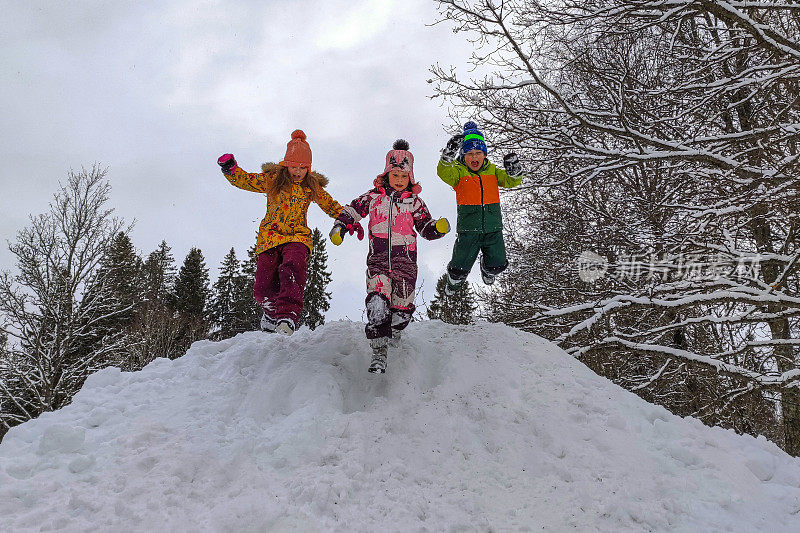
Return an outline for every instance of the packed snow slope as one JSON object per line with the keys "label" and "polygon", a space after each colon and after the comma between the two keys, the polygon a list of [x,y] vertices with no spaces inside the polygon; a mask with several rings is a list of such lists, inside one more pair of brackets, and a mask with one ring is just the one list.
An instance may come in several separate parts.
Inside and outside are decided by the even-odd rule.
{"label": "packed snow slope", "polygon": [[455,327],[436,321],[411,324],[399,347],[390,352],[387,375],[368,374],[369,348],[360,324],[343,321],[287,337],[252,332],[221,342],[198,342],[180,360],[157,360],[140,372],[126,373],[110,368],[92,375],[70,406],[14,428],[0,446],[0,528],[4,531],[511,531],[798,531],[800,527],[800,460],[791,458],[768,441],[704,426],[696,420],[679,418],[604,380],[542,338],[500,325],[482,323],[472,327]]}

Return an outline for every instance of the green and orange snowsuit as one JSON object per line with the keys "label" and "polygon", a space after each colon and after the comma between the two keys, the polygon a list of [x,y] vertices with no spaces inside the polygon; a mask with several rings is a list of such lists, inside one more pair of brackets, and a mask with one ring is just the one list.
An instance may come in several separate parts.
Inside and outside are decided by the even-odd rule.
{"label": "green and orange snowsuit", "polygon": [[467,277],[479,253],[482,252],[481,268],[489,274],[496,275],[503,271],[508,265],[502,232],[503,228],[499,194],[499,187],[510,188],[521,185],[522,177],[511,178],[504,169],[500,169],[486,159],[481,168],[476,172],[471,171],[462,160],[447,162],[440,160],[437,169],[438,176],[455,190],[457,203],[457,238],[454,246],[452,258],[448,266],[448,272],[453,279],[461,280]]}

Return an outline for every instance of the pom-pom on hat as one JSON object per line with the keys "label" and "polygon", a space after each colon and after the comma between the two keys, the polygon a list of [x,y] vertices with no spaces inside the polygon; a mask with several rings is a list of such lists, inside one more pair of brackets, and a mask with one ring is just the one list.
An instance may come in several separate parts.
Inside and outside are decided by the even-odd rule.
{"label": "pom-pom on hat", "polygon": [[483,151],[486,155],[487,150],[483,134],[479,131],[476,122],[470,121],[464,124],[464,137],[462,143],[462,153],[465,154],[470,151],[475,149]]}
{"label": "pom-pom on hat", "polygon": [[312,160],[312,155],[310,147],[306,140],[306,135],[303,131],[298,129],[291,133],[291,139],[287,144],[287,149],[284,159],[279,164],[286,167],[303,167],[310,168]]}
{"label": "pom-pom on hat", "polygon": [[386,155],[386,163],[384,171],[375,180],[376,186],[381,186],[384,179],[389,172],[394,169],[398,169],[409,172],[409,181],[411,186],[411,190],[414,194],[418,194],[421,190],[421,186],[416,183],[413,170],[414,156],[409,150],[409,143],[403,139],[399,139],[394,142],[393,147]]}

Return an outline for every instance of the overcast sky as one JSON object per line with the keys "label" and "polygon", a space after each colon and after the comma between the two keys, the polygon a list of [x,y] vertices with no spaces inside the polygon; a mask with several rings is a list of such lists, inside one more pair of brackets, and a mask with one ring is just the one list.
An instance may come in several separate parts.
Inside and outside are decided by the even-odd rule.
{"label": "overcast sky", "polygon": [[[107,167],[116,214],[135,224],[131,239],[145,258],[164,239],[171,247],[179,267],[191,247],[200,247],[214,280],[221,260],[232,246],[241,259],[255,240],[255,232],[265,212],[265,196],[233,188],[219,172],[215,159],[230,151],[245,170],[257,172],[263,162],[281,160],[292,130],[304,129],[313,153],[313,168],[330,178],[329,193],[343,205],[370,188],[374,177],[383,169],[386,152],[397,137],[408,139],[415,158],[415,173],[433,217],[447,216],[455,227],[455,194],[435,174],[438,152],[453,128],[441,103],[430,100],[429,69],[432,64],[463,66],[471,52],[466,38],[446,24],[428,26],[438,18],[434,2],[428,0],[324,1],[149,2],[5,1],[0,1],[4,29],[0,34],[2,187],[0,191],[0,268],[13,270],[13,258],[5,246],[28,221],[28,216],[46,211],[49,200],[69,171],[97,163]],[[341,248],[326,244],[333,277],[331,319],[346,317],[362,320],[366,243],[347,238]],[[455,236],[453,232],[439,242],[420,242],[420,305],[432,298],[436,281],[450,257]],[[313,203],[309,209],[309,224],[327,233],[333,222]]]}

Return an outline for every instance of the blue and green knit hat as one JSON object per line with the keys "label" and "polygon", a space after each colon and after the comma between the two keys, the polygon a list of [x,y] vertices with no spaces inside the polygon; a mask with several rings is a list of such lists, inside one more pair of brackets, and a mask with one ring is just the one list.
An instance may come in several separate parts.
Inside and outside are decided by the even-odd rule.
{"label": "blue and green knit hat", "polygon": [[462,143],[462,153],[465,154],[471,150],[477,149],[482,151],[486,154],[487,150],[483,134],[479,131],[476,122],[470,121],[464,124],[464,135]]}

